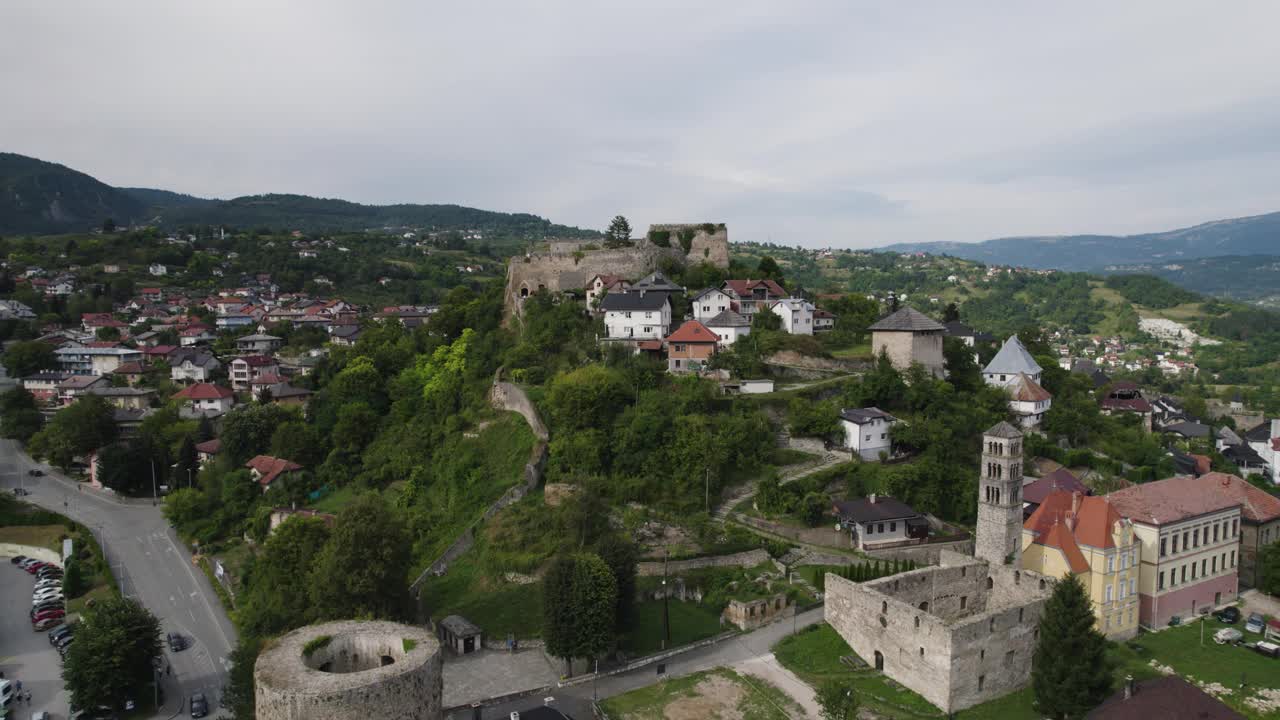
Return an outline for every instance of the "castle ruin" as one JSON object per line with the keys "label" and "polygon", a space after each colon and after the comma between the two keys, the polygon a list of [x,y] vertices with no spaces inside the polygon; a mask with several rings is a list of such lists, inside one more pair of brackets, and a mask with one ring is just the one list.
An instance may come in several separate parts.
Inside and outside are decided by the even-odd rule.
{"label": "castle ruin", "polygon": [[701,224],[652,224],[645,237],[633,241],[632,246],[617,248],[603,248],[600,241],[550,241],[546,251],[534,252],[512,258],[508,265],[505,302],[508,311],[520,312],[520,300],[541,290],[557,293],[582,289],[591,278],[598,274],[612,274],[635,280],[657,270],[665,259],[684,265],[692,265],[704,262],[720,268],[729,268],[729,254],[727,228],[722,224],[705,223]]}

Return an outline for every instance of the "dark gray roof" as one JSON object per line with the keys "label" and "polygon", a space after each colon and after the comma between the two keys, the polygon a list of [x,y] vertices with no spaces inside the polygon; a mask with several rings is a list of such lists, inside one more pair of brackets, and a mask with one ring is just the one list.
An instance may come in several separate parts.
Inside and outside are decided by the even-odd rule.
{"label": "dark gray roof", "polygon": [[1015,375],[1019,373],[1025,373],[1032,376],[1040,375],[1043,370],[1035,361],[1016,335],[1011,335],[1004,344],[996,355],[983,371],[984,374],[998,374]]}
{"label": "dark gray roof", "polygon": [[896,421],[895,417],[880,409],[875,407],[858,409],[842,409],[840,415],[841,418],[859,425],[866,424],[876,419],[884,419],[890,422]]}
{"label": "dark gray roof", "polygon": [[835,509],[841,519],[861,523],[917,517],[921,514],[901,501],[887,496],[877,495],[872,503],[872,497],[833,502]]}
{"label": "dark gray roof", "polygon": [[988,436],[1002,438],[1018,438],[1022,437],[1022,433],[1012,425],[1006,421],[1002,421],[987,430],[983,435]]}
{"label": "dark gray roof", "polygon": [[450,615],[441,620],[439,623],[456,636],[467,636],[479,634],[483,631],[480,628],[461,616],[457,615]]}
{"label": "dark gray roof", "polygon": [[974,337],[976,334],[973,328],[960,321],[952,321],[943,324],[948,336],[955,337]]}
{"label": "dark gray roof", "polygon": [[1162,432],[1174,433],[1189,438],[1202,438],[1209,437],[1212,428],[1197,422],[1184,421],[1175,423],[1163,427]]}
{"label": "dark gray roof", "polygon": [[1265,462],[1258,452],[1250,446],[1246,444],[1228,446],[1221,452],[1224,457],[1237,465],[1257,466],[1264,465]]}
{"label": "dark gray roof", "polygon": [[716,287],[709,288],[706,288],[699,291],[689,299],[691,302],[695,301],[710,293],[717,292],[724,294],[720,288]]}
{"label": "dark gray roof", "polygon": [[643,292],[634,290],[621,293],[610,293],[601,301],[600,306],[604,311],[656,311],[668,302],[668,295],[664,292]]}
{"label": "dark gray roof", "polygon": [[731,310],[727,310],[719,313],[704,324],[708,327],[746,327],[751,325],[751,321],[744,316]]}
{"label": "dark gray roof", "polygon": [[905,307],[881,319],[867,329],[874,331],[898,331],[913,332],[944,331],[946,327],[911,307]]}
{"label": "dark gray roof", "polygon": [[1247,442],[1264,442],[1271,439],[1271,426],[1269,421],[1264,420],[1263,422],[1247,431],[1244,436]]}

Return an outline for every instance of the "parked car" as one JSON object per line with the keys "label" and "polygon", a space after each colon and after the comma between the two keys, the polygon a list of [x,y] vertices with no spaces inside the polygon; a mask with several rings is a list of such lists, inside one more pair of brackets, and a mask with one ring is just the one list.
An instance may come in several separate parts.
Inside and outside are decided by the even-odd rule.
{"label": "parked car", "polygon": [[54,645],[56,642],[64,637],[70,636],[74,631],[74,625],[67,625],[49,633],[48,638],[50,645]]}
{"label": "parked car", "polygon": [[17,565],[23,562],[28,559],[26,556],[19,555],[14,557],[10,559],[11,564]]}
{"label": "parked car", "polygon": [[1213,639],[1218,644],[1225,644],[1234,643],[1240,641],[1243,636],[1241,632],[1233,628],[1223,628],[1214,633]]}
{"label": "parked car", "polygon": [[61,579],[56,579],[52,578],[47,580],[37,582],[33,588],[33,594],[40,591],[48,589],[61,589],[62,585]]}
{"label": "parked car", "polygon": [[34,477],[40,477],[44,476],[44,471],[37,469],[32,469],[28,471],[28,475]]}
{"label": "parked car", "polygon": [[1245,631],[1252,633],[1262,633],[1265,625],[1264,617],[1259,613],[1251,613],[1249,616],[1245,626]]}
{"label": "parked car", "polygon": [[193,718],[204,718],[208,713],[208,706],[207,701],[203,693],[196,693],[191,696],[190,701],[190,716]]}
{"label": "parked car", "polygon": [[44,711],[37,711],[31,715],[31,720],[52,720],[51,716],[48,712]]}
{"label": "parked car", "polygon": [[31,624],[31,629],[38,633],[44,633],[46,629],[55,628],[59,625],[63,624],[64,619],[60,614],[57,618],[46,618],[43,620],[38,620]]}
{"label": "parked car", "polygon": [[18,497],[21,497],[30,495],[30,491],[20,487],[13,489],[13,494]]}
{"label": "parked car", "polygon": [[60,597],[39,602],[40,603],[32,607],[32,612],[50,607],[62,607],[66,604],[64,598]]}
{"label": "parked car", "polygon": [[49,608],[40,611],[32,616],[33,622],[54,617],[65,617],[65,609],[61,608]]}
{"label": "parked car", "polygon": [[25,565],[23,569],[30,574],[34,575],[42,568],[49,566],[49,564],[41,561],[37,561],[26,565]]}
{"label": "parked car", "polygon": [[62,597],[62,593],[60,588],[56,589],[50,588],[33,594],[33,606],[37,605],[44,601]]}
{"label": "parked car", "polygon": [[167,641],[171,651],[174,652],[179,652],[187,648],[188,644],[185,637],[178,633],[169,633],[167,636]]}
{"label": "parked car", "polygon": [[1252,649],[1256,652],[1272,658],[1280,658],[1280,645],[1270,642],[1264,641],[1260,641],[1253,645]]}
{"label": "parked car", "polygon": [[64,648],[73,642],[75,636],[73,632],[59,639],[54,643],[55,647],[60,648]]}

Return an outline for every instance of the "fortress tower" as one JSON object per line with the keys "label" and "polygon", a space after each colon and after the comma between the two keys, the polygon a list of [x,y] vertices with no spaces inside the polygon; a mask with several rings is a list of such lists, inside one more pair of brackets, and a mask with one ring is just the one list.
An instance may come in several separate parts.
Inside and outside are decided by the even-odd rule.
{"label": "fortress tower", "polygon": [[975,555],[995,565],[1019,566],[1023,523],[1022,488],[1022,434],[1009,423],[1003,421],[984,432],[980,474]]}

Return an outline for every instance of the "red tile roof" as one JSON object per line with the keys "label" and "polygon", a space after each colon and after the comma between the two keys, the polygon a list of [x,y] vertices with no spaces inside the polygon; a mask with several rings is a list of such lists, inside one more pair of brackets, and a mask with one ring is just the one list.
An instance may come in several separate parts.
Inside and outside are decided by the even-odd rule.
{"label": "red tile roof", "polygon": [[662,348],[662,341],[658,340],[646,340],[638,343],[637,346],[639,350],[650,351],[660,351]]}
{"label": "red tile roof", "polygon": [[141,374],[145,372],[145,369],[140,362],[127,362],[119,365],[114,372],[121,375],[130,374]]}
{"label": "red tile roof", "polygon": [[170,345],[157,345],[152,347],[146,348],[142,351],[147,355],[152,356],[166,356],[178,348],[178,346]]}
{"label": "red tile roof", "polygon": [[263,487],[267,486],[282,473],[298,471],[303,469],[301,465],[285,459],[264,455],[258,455],[247,462],[244,467],[257,471],[259,475],[258,481]]}
{"label": "red tile roof", "polygon": [[269,357],[261,355],[251,355],[236,358],[233,362],[242,362],[252,367],[264,367],[276,365],[277,361]]}
{"label": "red tile roof", "polygon": [[1039,402],[1051,399],[1051,394],[1024,373],[1018,373],[1018,378],[1010,387],[1011,398],[1016,401],[1027,402]]}
{"label": "red tile roof", "polygon": [[219,438],[214,438],[197,444],[196,443],[195,448],[198,453],[211,454],[217,454],[221,449],[221,442]]}
{"label": "red tile roof", "polygon": [[719,336],[697,320],[688,320],[674,332],[665,339],[669,343],[715,343],[720,340]]}
{"label": "red tile roof", "polygon": [[1229,480],[1224,484],[1223,479],[1234,477],[1220,473],[1210,473],[1199,477],[1177,476],[1158,481],[1133,486],[1110,493],[1106,497],[1124,517],[1147,524],[1162,525],[1242,505],[1242,495]]}
{"label": "red tile roof", "polygon": [[1112,535],[1116,524],[1122,521],[1121,513],[1105,497],[1093,496],[1058,491],[1050,494],[1024,523],[1024,527],[1036,533],[1041,544],[1049,544],[1039,539],[1047,537],[1053,527],[1064,527],[1072,542],[1096,548],[1116,547]]}
{"label": "red tile roof", "polygon": [[750,299],[753,288],[763,285],[769,294],[778,297],[785,297],[786,293],[785,289],[775,281],[768,279],[755,280],[747,279],[741,279],[737,280],[726,280],[725,284],[729,286],[738,296]]}
{"label": "red tile roof", "polygon": [[1092,491],[1067,469],[1060,468],[1022,487],[1022,493],[1024,501],[1036,504],[1042,503],[1054,491],[1079,492],[1084,495],[1090,495]]}
{"label": "red tile roof", "polygon": [[195,383],[185,388],[174,395],[174,399],[189,400],[212,400],[233,397],[234,395],[233,391],[227,388],[208,383]]}

